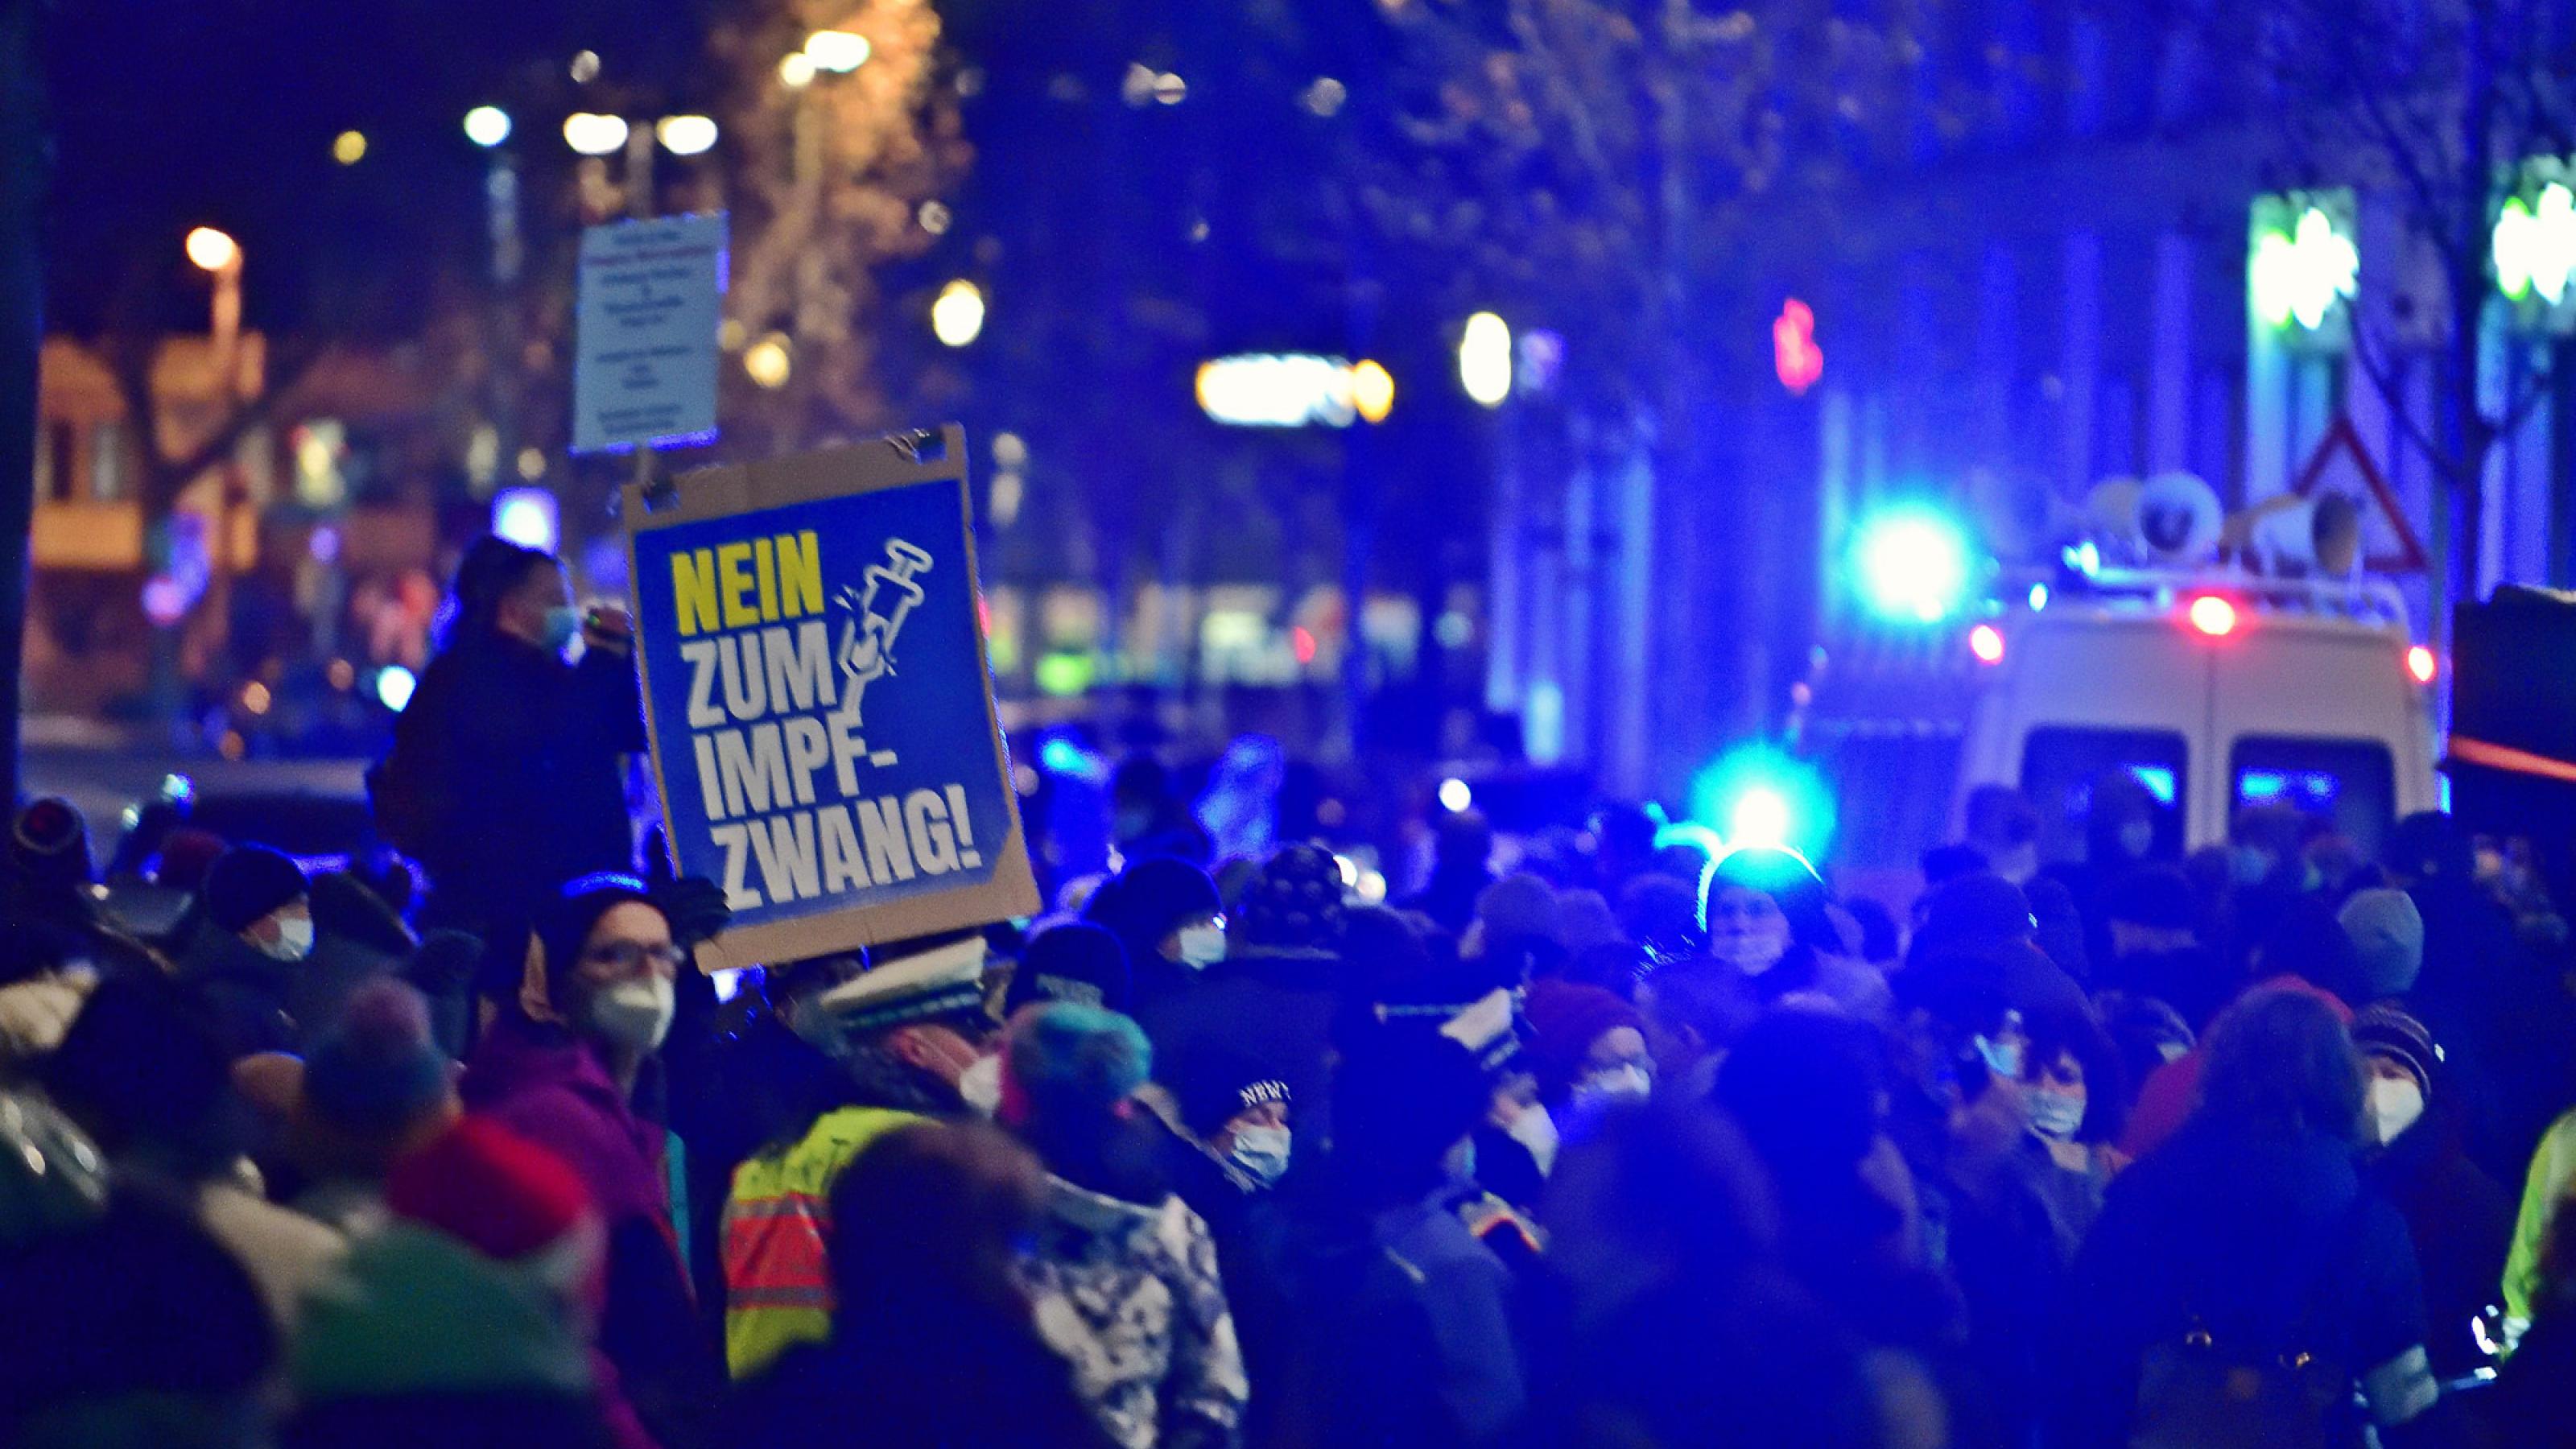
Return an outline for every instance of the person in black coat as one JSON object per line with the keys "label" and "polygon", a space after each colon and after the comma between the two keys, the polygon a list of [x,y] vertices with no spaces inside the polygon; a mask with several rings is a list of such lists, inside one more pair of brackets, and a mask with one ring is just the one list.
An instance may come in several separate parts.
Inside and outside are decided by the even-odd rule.
{"label": "person in black coat", "polygon": [[[589,873],[634,869],[634,849],[623,785],[623,755],[646,748],[630,621],[620,609],[575,610],[561,562],[552,555],[488,536],[468,548],[453,585],[454,615],[443,647],[396,725],[394,750],[372,778],[378,818],[394,842],[425,865],[433,882],[423,924],[479,929],[522,917],[554,886]],[[578,632],[588,646],[578,665],[565,663],[562,652]]]}
{"label": "person in black coat", "polygon": [[2434,1372],[2445,1381],[2466,1376],[2487,1363],[2470,1324],[2497,1300],[2515,1224],[2516,1201],[2499,1182],[2470,1161],[2444,1058],[2427,1026],[2393,1005],[2379,1004],[2359,1012],[2351,1029],[2365,1060],[2372,1150],[2365,1163],[2365,1176],[2391,1199],[2404,1217],[2421,1266],[2430,1334],[2427,1345]]}
{"label": "person in black coat", "polygon": [[[2290,1374],[2328,1417],[2359,1388],[2386,1445],[2422,1442],[2439,1394],[2427,1363],[2424,1301],[2415,1253],[2398,1210],[2362,1179],[2355,1157],[2365,1098],[2363,1068],[2350,1036],[2326,1002],[2309,992],[2261,987],[2224,1013],[2211,1034],[2201,1109],[2181,1133],[2122,1174],[2076,1260],[2059,1330],[2049,1338],[2056,1357],[2053,1444],[2071,1449],[2143,1443],[2213,1442],[2218,1429],[2253,1431],[2257,1400],[2237,1390],[2241,1380],[2273,1384]],[[2348,1424],[2326,1442],[2360,1442],[2360,1425]]]}

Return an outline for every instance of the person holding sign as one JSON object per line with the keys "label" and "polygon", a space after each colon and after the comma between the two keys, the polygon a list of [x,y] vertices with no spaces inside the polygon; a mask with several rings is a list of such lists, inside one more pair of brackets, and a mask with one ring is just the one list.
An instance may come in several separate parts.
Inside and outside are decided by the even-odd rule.
{"label": "person holding sign", "polygon": [[[524,915],[553,884],[594,872],[633,870],[634,852],[623,786],[623,756],[645,749],[642,707],[632,658],[632,623],[621,609],[576,610],[560,559],[493,536],[469,546],[457,572],[444,646],[396,725],[393,751],[369,777],[377,821],[389,840],[427,867],[433,886],[423,923],[481,931]],[[577,634],[587,646],[577,665],[562,656]]]}

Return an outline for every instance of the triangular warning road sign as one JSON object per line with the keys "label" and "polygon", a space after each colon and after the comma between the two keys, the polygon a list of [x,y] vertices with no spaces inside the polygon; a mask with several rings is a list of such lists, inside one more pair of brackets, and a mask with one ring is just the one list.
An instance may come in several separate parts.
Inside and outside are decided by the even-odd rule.
{"label": "triangular warning road sign", "polygon": [[[2301,497],[2313,497],[2320,491],[2341,493],[2361,506],[2364,520],[2364,568],[2379,574],[2428,573],[2428,557],[2388,481],[2370,455],[2348,416],[2338,416],[2300,471],[2292,490]],[[2377,527],[2370,521],[2375,510]]]}

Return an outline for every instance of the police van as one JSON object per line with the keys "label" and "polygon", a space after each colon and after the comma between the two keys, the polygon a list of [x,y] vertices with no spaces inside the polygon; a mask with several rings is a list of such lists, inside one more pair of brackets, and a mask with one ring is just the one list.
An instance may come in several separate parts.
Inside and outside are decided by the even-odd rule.
{"label": "police van", "polygon": [[2170,834],[2185,850],[2224,840],[2239,809],[2281,803],[2322,820],[2372,856],[2396,818],[2439,806],[2429,691],[2435,660],[2408,635],[2402,599],[2386,581],[2325,582],[2144,571],[2096,574],[2080,595],[2029,593],[2031,603],[1971,626],[1967,645],[1982,674],[1966,719],[1952,799],[1955,808],[1977,784],[2017,784],[2039,811],[2042,859],[2080,858],[2093,783],[2114,771],[2134,778],[2171,817]]}
{"label": "police van", "polygon": [[2170,541],[2166,567],[2102,567],[2089,545],[2046,578],[2001,576],[1982,611],[1900,641],[1862,642],[1819,668],[1808,696],[1805,749],[1829,778],[1843,816],[1836,856],[1865,871],[1909,868],[1926,844],[1959,838],[1967,794],[1983,784],[2016,785],[2038,810],[2042,861],[2081,859],[2093,790],[2107,777],[2133,779],[2159,806],[2158,853],[2169,857],[2224,840],[2240,809],[2259,804],[2288,804],[2374,854],[2396,818],[2441,806],[2430,690],[2439,662],[2410,636],[2403,597],[2391,583],[2346,569],[2293,578],[2176,557],[2213,553],[2215,496],[2206,497],[2189,538]]}

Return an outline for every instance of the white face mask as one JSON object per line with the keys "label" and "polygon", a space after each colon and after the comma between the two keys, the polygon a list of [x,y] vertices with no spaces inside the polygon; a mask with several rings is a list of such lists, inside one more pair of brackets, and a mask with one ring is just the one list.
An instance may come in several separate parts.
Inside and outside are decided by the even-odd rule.
{"label": "white face mask", "polygon": [[1249,1126],[1235,1131],[1228,1155],[1235,1165],[1266,1185],[1276,1182],[1286,1171],[1290,1160],[1293,1139],[1289,1128],[1274,1126]]}
{"label": "white face mask", "polygon": [[1741,926],[1711,931],[1709,950],[1713,956],[1749,976],[1758,976],[1772,969],[1785,954],[1789,943],[1789,928],[1784,917],[1771,916]]}
{"label": "white face mask", "polygon": [[2072,1141],[2082,1124],[2087,1109],[2087,1099],[2070,1093],[2046,1088],[2029,1088],[2024,1091],[2024,1102],[2033,1132],[2043,1138],[2061,1142]]}
{"label": "white face mask", "polygon": [[653,1051],[661,1044],[671,1026],[676,1006],[675,982],[658,975],[623,981],[595,992],[589,997],[588,1025],[603,1038],[620,1046],[643,1052]]}
{"label": "white face mask", "polygon": [[1542,1177],[1550,1174],[1560,1146],[1559,1132],[1553,1118],[1544,1106],[1533,1103],[1521,1109],[1506,1129],[1506,1135],[1529,1151]]}
{"label": "white face mask", "polygon": [[2411,1079],[2373,1078],[2368,1086],[2367,1107],[2376,1139],[2382,1146],[2390,1143],[2416,1123],[2425,1112],[2425,1099],[2421,1087]]}
{"label": "white face mask", "polygon": [[1648,1099],[1652,1089],[1652,1077],[1644,1067],[1634,1063],[1592,1071],[1576,1084],[1572,1096],[1576,1104],[1589,1108],[1599,1108],[1621,1103],[1638,1103]]}
{"label": "white face mask", "polygon": [[956,1088],[966,1104],[980,1115],[989,1118],[996,1114],[1001,1098],[1000,1055],[981,1056],[960,1074]]}
{"label": "white face mask", "polygon": [[1193,967],[1203,967],[1224,960],[1226,952],[1226,941],[1223,926],[1210,924],[1186,927],[1177,932],[1180,960]]}
{"label": "white face mask", "polygon": [[257,948],[270,957],[287,963],[300,963],[309,957],[315,945],[316,929],[309,915],[291,915],[278,918],[279,938],[274,941],[254,941]]}

